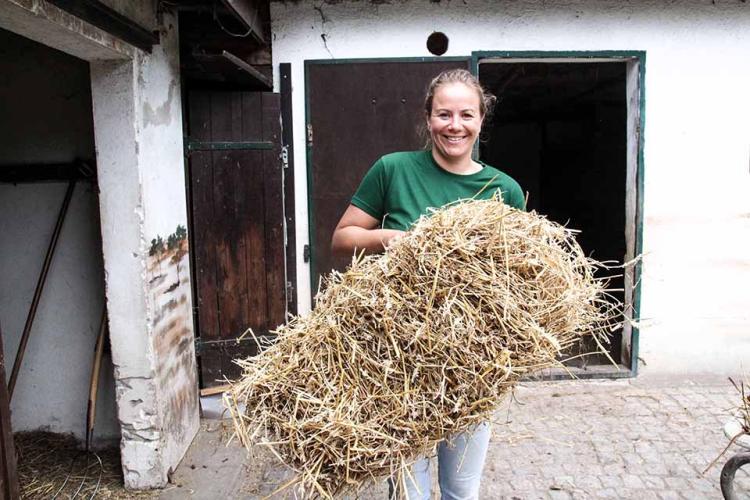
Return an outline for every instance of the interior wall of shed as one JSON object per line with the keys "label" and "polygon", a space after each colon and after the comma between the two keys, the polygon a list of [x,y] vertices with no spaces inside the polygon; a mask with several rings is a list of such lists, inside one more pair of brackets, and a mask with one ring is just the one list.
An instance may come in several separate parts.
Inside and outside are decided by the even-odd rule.
{"label": "interior wall of shed", "polygon": [[[528,194],[528,209],[547,215],[550,219],[581,232],[576,237],[586,254],[600,261],[623,262],[625,258],[626,131],[625,62],[587,63],[499,62],[480,64],[479,78],[498,99],[494,117],[486,125],[484,131],[485,140],[479,148],[482,160],[511,175]],[[623,278],[614,270],[600,269],[599,277],[614,276],[609,283],[613,295],[623,301]],[[613,359],[621,360],[621,333],[616,331],[608,348]],[[609,363],[605,356],[588,356],[574,360],[572,364]],[[592,342],[568,354],[573,356],[597,350],[596,345]]]}
{"label": "interior wall of shed", "polygon": [[[74,434],[78,438],[85,438],[85,423],[91,365],[104,304],[104,279],[97,186],[89,181],[80,181],[76,187],[49,272],[16,386],[11,406],[13,431],[43,429]],[[37,164],[68,163],[77,159],[92,162],[95,158],[89,66],[86,62],[4,30],[0,30],[0,99],[4,106],[0,117],[0,166],[23,165],[30,170]],[[57,181],[13,184],[0,183],[0,317],[8,374],[15,355],[45,254],[66,189],[67,181]],[[95,444],[119,439],[120,431],[116,416],[112,361],[105,350],[98,396]]]}

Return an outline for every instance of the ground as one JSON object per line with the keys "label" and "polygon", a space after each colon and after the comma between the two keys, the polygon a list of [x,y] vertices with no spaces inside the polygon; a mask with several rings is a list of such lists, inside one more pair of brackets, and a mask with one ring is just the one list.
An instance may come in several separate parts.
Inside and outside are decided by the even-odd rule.
{"label": "ground", "polygon": [[[726,377],[694,376],[687,378],[642,375],[636,378],[612,381],[527,382],[519,386],[512,401],[497,412],[480,495],[481,499],[586,499],[590,498],[653,499],[719,499],[719,471],[726,460],[741,449],[735,446],[706,473],[702,473],[729,442],[721,429],[741,399]],[[261,451],[249,458],[236,443],[225,444],[231,431],[228,421],[206,419],[201,432],[173,477],[174,484],[161,493],[161,499],[261,498],[271,493],[292,476],[270,453]],[[750,471],[740,469],[735,484],[740,498],[750,498]],[[387,498],[387,488],[381,483],[364,490],[360,498]]]}

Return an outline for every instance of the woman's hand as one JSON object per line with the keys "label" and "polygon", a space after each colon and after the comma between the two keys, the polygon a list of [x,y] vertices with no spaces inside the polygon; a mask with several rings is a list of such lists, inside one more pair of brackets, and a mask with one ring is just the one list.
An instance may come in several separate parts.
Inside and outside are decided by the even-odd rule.
{"label": "woman's hand", "polygon": [[354,252],[363,250],[367,253],[380,253],[393,241],[402,235],[403,231],[392,229],[379,229],[379,221],[362,210],[350,204],[335,229],[332,237],[331,248],[333,254],[351,256]]}

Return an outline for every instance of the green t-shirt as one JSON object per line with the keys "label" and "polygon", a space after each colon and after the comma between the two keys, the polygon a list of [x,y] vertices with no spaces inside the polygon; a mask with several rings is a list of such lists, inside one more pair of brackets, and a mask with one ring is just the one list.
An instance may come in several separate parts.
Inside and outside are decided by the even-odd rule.
{"label": "green t-shirt", "polygon": [[492,197],[497,190],[501,191],[504,202],[510,206],[523,210],[525,203],[523,192],[517,182],[507,175],[492,167],[482,163],[483,168],[474,174],[464,175],[456,174],[446,171],[437,164],[429,150],[392,153],[379,158],[365,176],[350,203],[382,222],[382,228],[408,230],[413,223],[430,208],[438,208],[455,201],[463,199],[487,199]]}

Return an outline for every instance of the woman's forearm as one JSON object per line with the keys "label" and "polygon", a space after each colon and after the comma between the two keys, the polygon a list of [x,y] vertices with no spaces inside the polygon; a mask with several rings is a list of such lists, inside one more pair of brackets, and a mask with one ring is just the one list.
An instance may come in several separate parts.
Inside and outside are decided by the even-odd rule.
{"label": "woman's forearm", "polygon": [[382,252],[392,239],[404,233],[400,230],[388,229],[367,229],[357,226],[347,226],[335,229],[332,239],[331,249],[334,254],[341,255],[352,255],[355,251],[359,252],[363,250],[367,253],[378,253]]}

